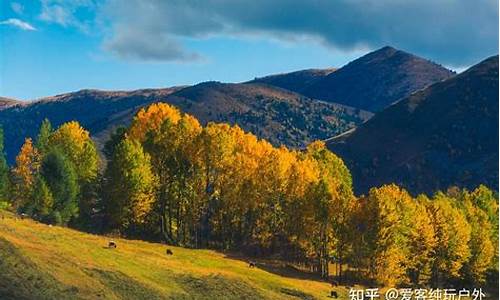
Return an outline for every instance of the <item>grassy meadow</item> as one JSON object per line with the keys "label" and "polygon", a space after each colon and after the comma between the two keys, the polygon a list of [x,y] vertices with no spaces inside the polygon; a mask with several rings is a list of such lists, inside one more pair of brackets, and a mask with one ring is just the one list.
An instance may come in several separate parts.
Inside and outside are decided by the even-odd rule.
{"label": "grassy meadow", "polygon": [[[166,245],[135,240],[113,239],[118,245],[117,249],[107,249],[108,237],[89,234],[62,227],[50,226],[27,219],[21,220],[5,213],[0,220],[0,299],[7,299],[259,299],[326,299],[331,288],[329,284],[290,269],[274,267],[259,261],[256,268],[249,268],[247,260],[211,250],[196,250],[167,246],[175,254],[166,256]],[[348,288],[337,288],[341,298],[347,299]]]}

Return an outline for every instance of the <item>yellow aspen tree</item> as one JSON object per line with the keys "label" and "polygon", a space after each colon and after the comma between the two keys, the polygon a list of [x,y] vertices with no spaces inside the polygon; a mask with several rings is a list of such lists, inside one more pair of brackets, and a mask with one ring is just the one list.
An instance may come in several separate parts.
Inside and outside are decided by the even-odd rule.
{"label": "yellow aspen tree", "polygon": [[83,182],[88,182],[94,180],[97,176],[99,165],[99,158],[96,147],[91,139],[88,131],[81,127],[79,123],[75,121],[71,121],[62,125],[50,135],[49,142],[49,147],[57,147],[70,161],[74,166],[79,180]]}
{"label": "yellow aspen tree", "polygon": [[429,204],[429,210],[436,237],[435,258],[433,268],[433,280],[434,286],[441,286],[447,279],[460,277],[460,270],[464,264],[469,259],[470,255],[469,243],[471,236],[471,228],[464,214],[461,209],[457,207],[454,199],[447,196],[441,192],[438,192]]}
{"label": "yellow aspen tree", "polygon": [[141,142],[145,140],[149,131],[158,131],[167,119],[175,125],[180,119],[181,115],[180,111],[176,108],[165,103],[160,102],[151,105],[146,108],[142,108],[135,116],[129,129],[129,133],[128,134],[131,139],[135,139]]}
{"label": "yellow aspen tree", "polygon": [[40,166],[40,155],[37,149],[33,145],[31,138],[26,138],[24,143],[21,148],[19,153],[16,158],[16,165],[12,170],[14,189],[14,207],[21,209],[27,205],[31,198],[37,173],[38,173]]}

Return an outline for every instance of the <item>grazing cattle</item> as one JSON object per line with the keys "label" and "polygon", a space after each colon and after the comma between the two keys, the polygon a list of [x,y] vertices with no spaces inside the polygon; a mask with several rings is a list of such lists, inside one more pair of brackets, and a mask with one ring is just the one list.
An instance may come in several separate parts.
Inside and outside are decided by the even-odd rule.
{"label": "grazing cattle", "polygon": [[109,241],[108,246],[108,248],[117,248],[117,244],[113,241]]}
{"label": "grazing cattle", "polygon": [[338,296],[337,292],[332,290],[330,294],[331,297],[334,298],[338,298]]}
{"label": "grazing cattle", "polygon": [[167,255],[173,255],[173,251],[171,249],[167,249],[166,252]]}
{"label": "grazing cattle", "polygon": [[28,215],[24,213],[21,213],[20,215],[21,219],[24,219],[28,217]]}
{"label": "grazing cattle", "polygon": [[252,261],[250,261],[249,264],[249,268],[254,268],[256,265],[256,263]]}

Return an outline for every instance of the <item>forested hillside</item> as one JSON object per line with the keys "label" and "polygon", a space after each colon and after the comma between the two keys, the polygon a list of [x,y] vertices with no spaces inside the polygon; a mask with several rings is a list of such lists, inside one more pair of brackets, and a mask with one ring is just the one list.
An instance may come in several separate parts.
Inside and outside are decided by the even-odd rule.
{"label": "forested hillside", "polygon": [[381,112],[354,131],[329,141],[328,147],[343,158],[353,174],[355,190],[359,193],[367,193],[370,187],[390,182],[394,182],[408,189],[415,194],[424,192],[431,193],[454,185],[462,187],[473,188],[480,184],[485,184],[498,191],[498,116],[499,112],[498,83],[498,55],[483,61],[461,74],[416,93]]}

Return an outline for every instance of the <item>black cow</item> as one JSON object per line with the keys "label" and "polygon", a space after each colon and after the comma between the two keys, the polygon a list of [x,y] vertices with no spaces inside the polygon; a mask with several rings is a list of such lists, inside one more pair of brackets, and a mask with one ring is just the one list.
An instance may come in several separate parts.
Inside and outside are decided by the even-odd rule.
{"label": "black cow", "polygon": [[109,241],[108,246],[108,248],[117,248],[117,244],[113,241]]}
{"label": "black cow", "polygon": [[336,291],[332,290],[330,294],[331,297],[334,298],[338,298],[338,295]]}
{"label": "black cow", "polygon": [[173,255],[173,251],[171,249],[167,249],[166,252],[167,255]]}
{"label": "black cow", "polygon": [[256,265],[257,264],[253,261],[250,261],[249,264],[249,268],[254,268]]}

